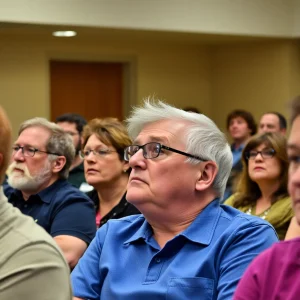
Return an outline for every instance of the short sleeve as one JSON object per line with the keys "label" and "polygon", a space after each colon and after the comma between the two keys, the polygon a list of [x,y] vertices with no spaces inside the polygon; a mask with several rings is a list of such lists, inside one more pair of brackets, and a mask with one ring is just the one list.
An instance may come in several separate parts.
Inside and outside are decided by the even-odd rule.
{"label": "short sleeve", "polygon": [[233,298],[235,300],[257,300],[262,298],[260,294],[262,282],[264,275],[265,264],[266,258],[268,251],[261,254],[256,258],[253,261],[247,269],[239,282]]}
{"label": "short sleeve", "polygon": [[51,227],[50,231],[50,235],[53,237],[60,235],[67,235],[76,237],[84,241],[89,245],[95,235],[96,230],[95,213],[93,203],[84,197],[80,198],[70,199],[65,200],[63,204],[57,211],[54,216]]}
{"label": "short sleeve", "polygon": [[262,252],[267,249],[279,240],[274,229],[268,224],[261,224],[261,222],[251,221],[250,224],[245,223],[245,225],[237,229],[230,241],[228,248],[220,258],[221,262],[220,267],[220,272],[218,284],[218,299],[232,299],[232,296],[239,281],[243,274],[254,258]]}
{"label": "short sleeve", "polygon": [[100,262],[101,250],[102,252],[100,237],[105,239],[106,233],[107,223],[97,231],[96,236],[76,266],[71,274],[71,280],[73,289],[73,293],[75,297],[86,299],[100,299],[103,278],[101,278],[100,269]]}
{"label": "short sleeve", "polygon": [[60,300],[72,300],[72,293],[69,278],[69,269],[60,252],[52,245],[42,244],[33,244],[22,248],[8,259],[1,267],[0,280],[0,299],[10,299],[51,300],[55,299]]}

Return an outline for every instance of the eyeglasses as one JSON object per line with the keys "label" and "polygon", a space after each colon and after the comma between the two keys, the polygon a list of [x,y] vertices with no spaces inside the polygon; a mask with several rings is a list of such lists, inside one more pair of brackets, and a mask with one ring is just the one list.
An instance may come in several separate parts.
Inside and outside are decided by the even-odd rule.
{"label": "eyeglasses", "polygon": [[265,149],[261,151],[257,151],[253,150],[246,152],[246,158],[249,160],[254,160],[257,156],[259,154],[263,157],[261,158],[267,159],[272,158],[276,153],[276,151],[272,148],[268,149]]}
{"label": "eyeglasses", "polygon": [[91,149],[89,150],[84,150],[79,152],[81,158],[83,159],[87,158],[90,154],[90,153],[94,153],[92,154],[99,157],[103,157],[112,152],[116,152],[118,151],[107,149],[100,149],[94,150],[96,149],[92,150]]}
{"label": "eyeglasses", "polygon": [[40,150],[36,148],[28,146],[20,146],[16,145],[12,147],[12,155],[14,155],[21,149],[22,154],[27,157],[32,157],[34,156],[36,152],[44,153],[52,155],[60,156],[60,154],[56,153],[49,152]]}
{"label": "eyeglasses", "polygon": [[124,153],[124,159],[125,161],[129,161],[131,157],[135,154],[141,149],[143,150],[143,157],[147,159],[151,159],[156,158],[160,155],[162,149],[163,149],[177,153],[188,157],[203,161],[208,161],[201,158],[202,157],[192,155],[170,147],[168,147],[159,143],[155,142],[151,142],[145,144],[141,146],[137,145],[132,145],[125,148]]}

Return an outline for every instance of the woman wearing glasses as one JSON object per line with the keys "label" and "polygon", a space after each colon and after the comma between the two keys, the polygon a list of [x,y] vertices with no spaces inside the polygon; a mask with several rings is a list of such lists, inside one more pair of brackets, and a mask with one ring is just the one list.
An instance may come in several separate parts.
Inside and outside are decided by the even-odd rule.
{"label": "woman wearing glasses", "polygon": [[98,228],[104,224],[110,219],[117,219],[126,216],[140,213],[134,206],[126,201],[126,192],[128,180],[129,170],[128,162],[124,161],[124,149],[132,143],[128,135],[125,127],[116,118],[110,118],[98,119],[91,120],[84,128],[83,135],[83,149],[80,154],[84,161],[84,165],[85,177],[88,184],[94,187],[94,190],[87,194],[94,201],[96,212],[96,224]]}
{"label": "woman wearing glasses", "polygon": [[228,199],[225,204],[232,206],[248,214],[254,215],[266,220],[273,225],[278,235],[280,240],[283,240],[293,215],[290,201],[287,190],[288,162],[286,147],[286,138],[277,133],[263,133],[265,134],[255,135],[249,140],[242,153],[243,171],[237,188],[237,192]]}

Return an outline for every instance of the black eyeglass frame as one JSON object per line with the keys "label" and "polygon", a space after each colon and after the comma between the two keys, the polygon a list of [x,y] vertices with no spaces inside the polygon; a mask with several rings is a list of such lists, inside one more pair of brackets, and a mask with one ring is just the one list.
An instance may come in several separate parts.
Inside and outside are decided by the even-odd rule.
{"label": "black eyeglass frame", "polygon": [[[21,148],[22,155],[28,157],[34,157],[35,153],[38,152],[45,153],[51,155],[61,156],[60,154],[56,153],[49,152],[47,151],[43,151],[33,147],[29,146],[18,146],[16,145],[12,147],[12,151],[14,152],[13,155],[15,155]],[[25,155],[25,151],[24,148],[25,148],[29,149],[33,151],[33,155]],[[16,149],[17,148],[19,149]]]}
{"label": "black eyeglass frame", "polygon": [[[193,155],[176,149],[169,147],[157,142],[150,142],[143,145],[131,145],[125,148],[124,153],[124,159],[125,161],[129,161],[130,157],[129,159],[127,159],[128,153],[128,149],[134,146],[139,148],[137,150],[131,157],[135,154],[141,149],[143,150],[143,157],[146,159],[152,159],[156,158],[160,155],[161,151],[161,149],[163,149],[174,152],[178,154],[184,155],[184,156],[199,160],[204,162],[209,160],[206,160],[198,156]],[[145,146],[149,145],[147,144],[155,144],[159,146],[158,151],[156,156],[152,157],[146,157],[147,154],[145,150]]]}
{"label": "black eyeglass frame", "polygon": [[[273,158],[276,154],[276,150],[272,148],[268,148],[270,149],[265,149],[261,151],[256,151],[255,150],[256,154],[254,157],[252,157],[250,156],[250,152],[254,152],[254,150],[247,151],[245,154],[245,158],[248,160],[252,160],[256,159],[257,155],[260,154],[263,159]],[[272,155],[268,157],[265,157],[263,153],[265,151],[270,151],[270,154],[272,151]]]}

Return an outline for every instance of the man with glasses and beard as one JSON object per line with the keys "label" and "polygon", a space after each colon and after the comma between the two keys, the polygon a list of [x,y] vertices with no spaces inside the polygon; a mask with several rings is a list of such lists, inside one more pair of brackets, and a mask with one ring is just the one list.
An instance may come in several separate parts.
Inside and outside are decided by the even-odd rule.
{"label": "man with glasses and beard", "polygon": [[[0,243],[1,247],[0,254],[0,299],[11,299],[50,300],[54,299],[61,300],[72,300],[72,295],[71,286],[69,280],[69,268],[61,252],[51,237],[41,227],[36,224],[32,218],[24,215],[17,209],[8,203],[0,187]],[[3,178],[10,158],[11,132],[11,128],[8,119],[0,106],[0,182]]]}
{"label": "man with glasses and beard", "polygon": [[82,133],[83,129],[87,122],[81,115],[74,113],[66,113],[56,118],[56,124],[60,126],[64,131],[71,135],[75,149],[75,156],[73,161],[70,167],[68,181],[74,186],[85,192],[89,191],[93,188],[87,184],[85,179],[83,161],[79,154],[81,149],[82,141]]}
{"label": "man with glasses and beard", "polygon": [[153,103],[147,100],[143,107],[136,108],[128,120],[128,132],[134,142],[124,149],[124,158],[131,168],[127,189],[126,199],[138,209],[142,214],[109,221],[98,230],[96,236],[71,275],[74,296],[74,300],[89,299],[100,299],[129,300],[136,299],[151,300],[155,299],[190,300],[197,299],[208,300],[228,300],[232,298],[236,286],[244,271],[253,258],[278,240],[275,232],[271,225],[262,219],[247,215],[231,207],[220,204],[219,199],[223,195],[232,164],[231,150],[224,135],[210,119],[203,115],[184,111],[161,102]]}
{"label": "man with glasses and beard", "polygon": [[73,160],[75,151],[71,137],[61,127],[42,118],[34,118],[24,122],[20,127],[18,137],[12,148],[12,162],[7,171],[8,179],[8,184],[14,189],[9,198],[9,202],[20,209],[23,213],[32,217],[36,223],[43,227],[54,239],[60,247],[64,254],[71,268],[75,266],[78,260],[82,255],[94,236],[95,232],[95,214],[93,205],[87,196],[74,187],[66,180],[68,176],[70,166]]}

